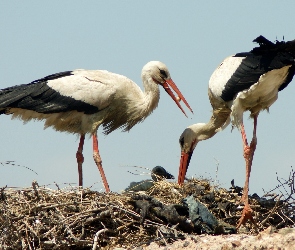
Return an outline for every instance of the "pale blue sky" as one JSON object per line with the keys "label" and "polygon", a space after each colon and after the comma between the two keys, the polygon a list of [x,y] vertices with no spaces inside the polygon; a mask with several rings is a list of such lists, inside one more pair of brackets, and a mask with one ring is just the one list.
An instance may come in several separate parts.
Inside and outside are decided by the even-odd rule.
{"label": "pale blue sky", "polygon": [[[140,74],[144,63],[153,60],[160,60],[167,65],[174,80],[194,111],[194,115],[188,113],[189,118],[185,117],[162,88],[159,106],[142,124],[137,125],[128,133],[123,133],[118,130],[107,136],[98,131],[99,145],[105,171],[112,191],[119,191],[128,186],[130,181],[138,181],[147,177],[130,175],[127,171],[134,171],[134,168],[122,167],[136,165],[151,168],[159,164],[177,177],[180,153],[178,141],[180,134],[188,125],[199,122],[207,122],[210,117],[211,107],[207,95],[208,81],[213,71],[224,58],[237,52],[248,51],[254,47],[252,40],[260,34],[271,40],[280,39],[290,40],[295,39],[294,25],[295,19],[294,14],[295,4],[294,0],[284,1],[114,1],[11,1],[2,1],[0,9],[0,88],[27,83],[52,73],[80,68],[89,69],[104,69],[124,75],[135,81],[142,88]],[[76,136],[57,132],[50,128],[43,131],[43,122],[30,122],[24,126],[20,120],[11,120],[9,116],[0,115],[0,135],[1,141],[0,162],[11,160],[35,170],[38,175],[24,168],[0,165],[0,186],[7,186],[27,187],[35,179],[42,185],[53,183],[77,183],[78,179],[75,155],[79,141]],[[270,189],[277,185],[276,172],[282,177],[287,178],[291,167],[295,162],[295,112],[293,112],[295,88],[294,79],[287,88],[279,94],[279,100],[270,108],[270,114],[263,112],[258,118],[258,141],[250,181],[250,192],[262,193],[262,188]],[[211,139],[199,143],[194,153],[188,172],[188,176],[202,176],[214,178],[218,160],[218,179],[223,187],[229,187],[231,179],[235,179],[237,185],[243,186],[245,177],[245,166],[242,154],[242,145],[240,132],[228,128]],[[87,188],[95,183],[94,187],[97,191],[103,188],[100,176],[92,158],[92,141],[87,139],[84,148],[84,184]],[[245,118],[246,128],[251,140],[252,132],[252,122],[246,113]]]}

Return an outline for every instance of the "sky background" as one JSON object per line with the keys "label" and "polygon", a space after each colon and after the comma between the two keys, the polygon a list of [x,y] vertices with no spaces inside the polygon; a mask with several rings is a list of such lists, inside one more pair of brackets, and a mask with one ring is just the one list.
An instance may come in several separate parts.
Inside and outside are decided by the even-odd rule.
{"label": "sky background", "polygon": [[[251,50],[256,45],[251,41],[261,34],[272,41],[295,39],[295,1],[186,1],[45,1],[17,1],[11,0],[0,3],[0,88],[27,83],[53,73],[77,69],[103,69],[127,76],[142,88],[141,69],[148,61],[157,60],[164,62],[168,67],[173,79],[194,111],[186,118],[162,88],[159,106],[143,123],[137,125],[129,132],[116,131],[107,136],[102,133],[102,128],[98,130],[99,146],[105,172],[112,191],[118,192],[128,186],[131,181],[138,181],[150,177],[132,175],[128,171],[142,170],[131,166],[140,166],[152,169],[155,165],[161,165],[177,178],[180,155],[179,136],[186,127],[194,123],[207,122],[212,114],[207,92],[209,79],[212,73],[224,58],[235,53]],[[0,166],[0,186],[17,187],[28,187],[34,179],[40,184],[54,188],[54,181],[62,187],[68,184],[77,185],[78,181],[76,154],[79,141],[78,136],[57,132],[50,128],[43,130],[43,122],[30,122],[25,125],[19,120],[11,120],[10,116],[0,115],[0,162],[13,161],[17,164],[33,169],[38,175],[26,168],[4,164]],[[250,193],[263,194],[263,188],[267,191],[277,186],[276,171],[281,178],[288,178],[292,167],[295,163],[295,98],[295,84],[294,79],[285,90],[279,93],[279,99],[270,109],[270,113],[262,112],[258,120],[258,143],[254,158],[250,181]],[[245,167],[240,133],[229,126],[209,140],[200,142],[194,152],[187,176],[201,176],[215,180],[218,166],[217,179],[222,187],[229,188],[231,179],[235,179],[236,185],[243,186],[245,179]],[[87,138],[84,147],[84,186],[99,190],[103,190],[100,176],[92,157],[92,140]],[[249,139],[251,141],[253,123],[246,112],[244,119]]]}

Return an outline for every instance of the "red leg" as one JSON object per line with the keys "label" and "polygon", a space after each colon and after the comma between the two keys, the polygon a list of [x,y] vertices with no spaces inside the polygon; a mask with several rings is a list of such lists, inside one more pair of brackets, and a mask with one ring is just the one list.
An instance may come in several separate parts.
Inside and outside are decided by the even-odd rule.
{"label": "red leg", "polygon": [[100,172],[102,179],[106,192],[110,192],[109,186],[103,169],[102,166],[102,161],[99,152],[98,147],[98,143],[96,131],[93,135],[93,157],[96,164]]}
{"label": "red leg", "polygon": [[79,186],[83,186],[83,180],[82,165],[84,161],[83,152],[82,154],[83,150],[83,147],[84,143],[85,135],[81,135],[79,144],[78,149],[76,155],[78,166],[79,183]]}
{"label": "red leg", "polygon": [[253,158],[257,143],[256,131],[257,127],[257,120],[258,114],[257,114],[253,116],[254,120],[253,137],[249,147],[247,140],[246,133],[243,125],[242,123],[241,130],[242,137],[244,148],[244,156],[246,164],[246,178],[244,187],[243,191],[243,195],[241,199],[241,200],[245,205],[243,210],[242,215],[237,227],[238,228],[243,224],[249,219],[255,224],[254,220],[252,216],[252,210],[249,205],[248,198],[249,185],[249,181],[251,170],[253,159]]}

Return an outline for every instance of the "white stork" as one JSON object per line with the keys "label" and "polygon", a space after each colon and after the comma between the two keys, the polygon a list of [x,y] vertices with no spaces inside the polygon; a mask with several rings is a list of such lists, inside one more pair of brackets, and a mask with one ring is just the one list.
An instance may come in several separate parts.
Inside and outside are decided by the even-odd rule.
{"label": "white stork", "polygon": [[[242,199],[245,205],[238,227],[249,219],[253,221],[251,213],[251,209],[248,203],[248,194],[249,180],[254,153],[257,142],[256,131],[258,114],[261,110],[268,109],[276,100],[278,96],[278,91],[283,90],[291,81],[295,72],[295,40],[287,42],[279,42],[273,43],[262,36],[258,36],[253,42],[257,42],[260,46],[255,48],[249,52],[235,54],[226,58],[213,73],[210,79],[208,93],[211,105],[213,109],[213,113],[208,123],[200,123],[194,124],[185,129],[181,135],[179,140],[181,148],[181,156],[178,179],[179,184],[183,183],[192,154],[198,142],[212,137],[219,131],[226,127],[230,122],[241,131],[245,160],[246,164],[246,177]],[[248,110],[251,112],[251,116],[254,120],[253,138],[249,146],[243,123],[243,113]]]}
{"label": "white stork", "polygon": [[[100,125],[103,125],[104,133],[108,134],[119,128],[123,128],[123,131],[128,131],[136,124],[143,121],[157,106],[160,98],[159,85],[163,87],[182,111],[186,115],[179,103],[181,99],[192,112],[192,110],[189,105],[171,78],[166,65],[158,61],[151,61],[144,66],[141,75],[144,87],[144,92],[132,81],[124,76],[113,73],[103,70],[83,70],[81,69],[53,74],[27,84],[10,87],[0,90],[0,114],[12,114],[12,118],[19,118],[26,122],[33,119],[40,120],[45,120],[45,128],[52,127],[56,130],[80,135],[80,141],[76,157],[77,157],[79,178],[79,186],[83,186],[82,169],[82,164],[84,160],[82,152],[85,136],[88,132],[93,138],[93,156],[102,178],[106,192],[110,191],[102,166],[101,158],[98,151],[97,130]],[[169,86],[175,91],[178,97],[175,97]]]}

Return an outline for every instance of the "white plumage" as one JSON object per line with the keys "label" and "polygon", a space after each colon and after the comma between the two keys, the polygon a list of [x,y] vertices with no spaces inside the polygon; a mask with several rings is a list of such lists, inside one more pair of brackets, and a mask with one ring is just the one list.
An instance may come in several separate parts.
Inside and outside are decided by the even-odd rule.
{"label": "white plumage", "polygon": [[[288,42],[279,42],[273,43],[261,36],[253,40],[261,45],[255,48],[249,52],[239,53],[226,58],[213,73],[210,79],[208,93],[211,105],[213,109],[213,113],[208,123],[200,123],[194,124],[185,129],[179,139],[181,150],[181,156],[178,179],[179,185],[184,182],[186,172],[193,152],[198,142],[212,137],[219,131],[226,127],[230,122],[241,131],[244,149],[244,156],[246,164],[246,178],[242,200],[246,203],[238,227],[248,219],[253,220],[251,213],[251,209],[248,203],[248,194],[249,180],[254,153],[256,148],[257,140],[256,134],[257,120],[260,111],[267,109],[277,100],[279,91],[285,88],[291,81],[295,73],[295,40]],[[248,143],[243,123],[243,112],[249,110],[254,121],[253,136],[251,143]]]}
{"label": "white plumage", "polygon": [[[83,185],[82,172],[82,164],[84,159],[82,154],[85,134],[91,134],[93,137],[93,149],[94,159],[100,171],[107,192],[109,188],[101,163],[101,158],[98,151],[97,132],[98,127],[102,125],[104,129],[104,133],[108,134],[116,129],[121,128],[125,131],[129,131],[134,125],[144,120],[157,107],[160,96],[159,86],[160,84],[171,97],[182,111],[185,115],[185,113],[179,103],[178,96],[184,102],[187,107],[192,111],[185,99],[171,78],[166,65],[158,61],[151,61],[144,66],[141,74],[144,87],[144,92],[131,80],[123,76],[103,70],[85,70],[81,69],[53,74],[27,84],[10,87],[0,91],[0,114],[12,114],[12,118],[19,118],[26,122],[33,119],[45,121],[45,128],[52,127],[56,130],[71,133],[79,134],[81,137],[76,157],[77,157],[79,177],[79,185]],[[169,86],[177,93],[177,97],[175,97]]]}

